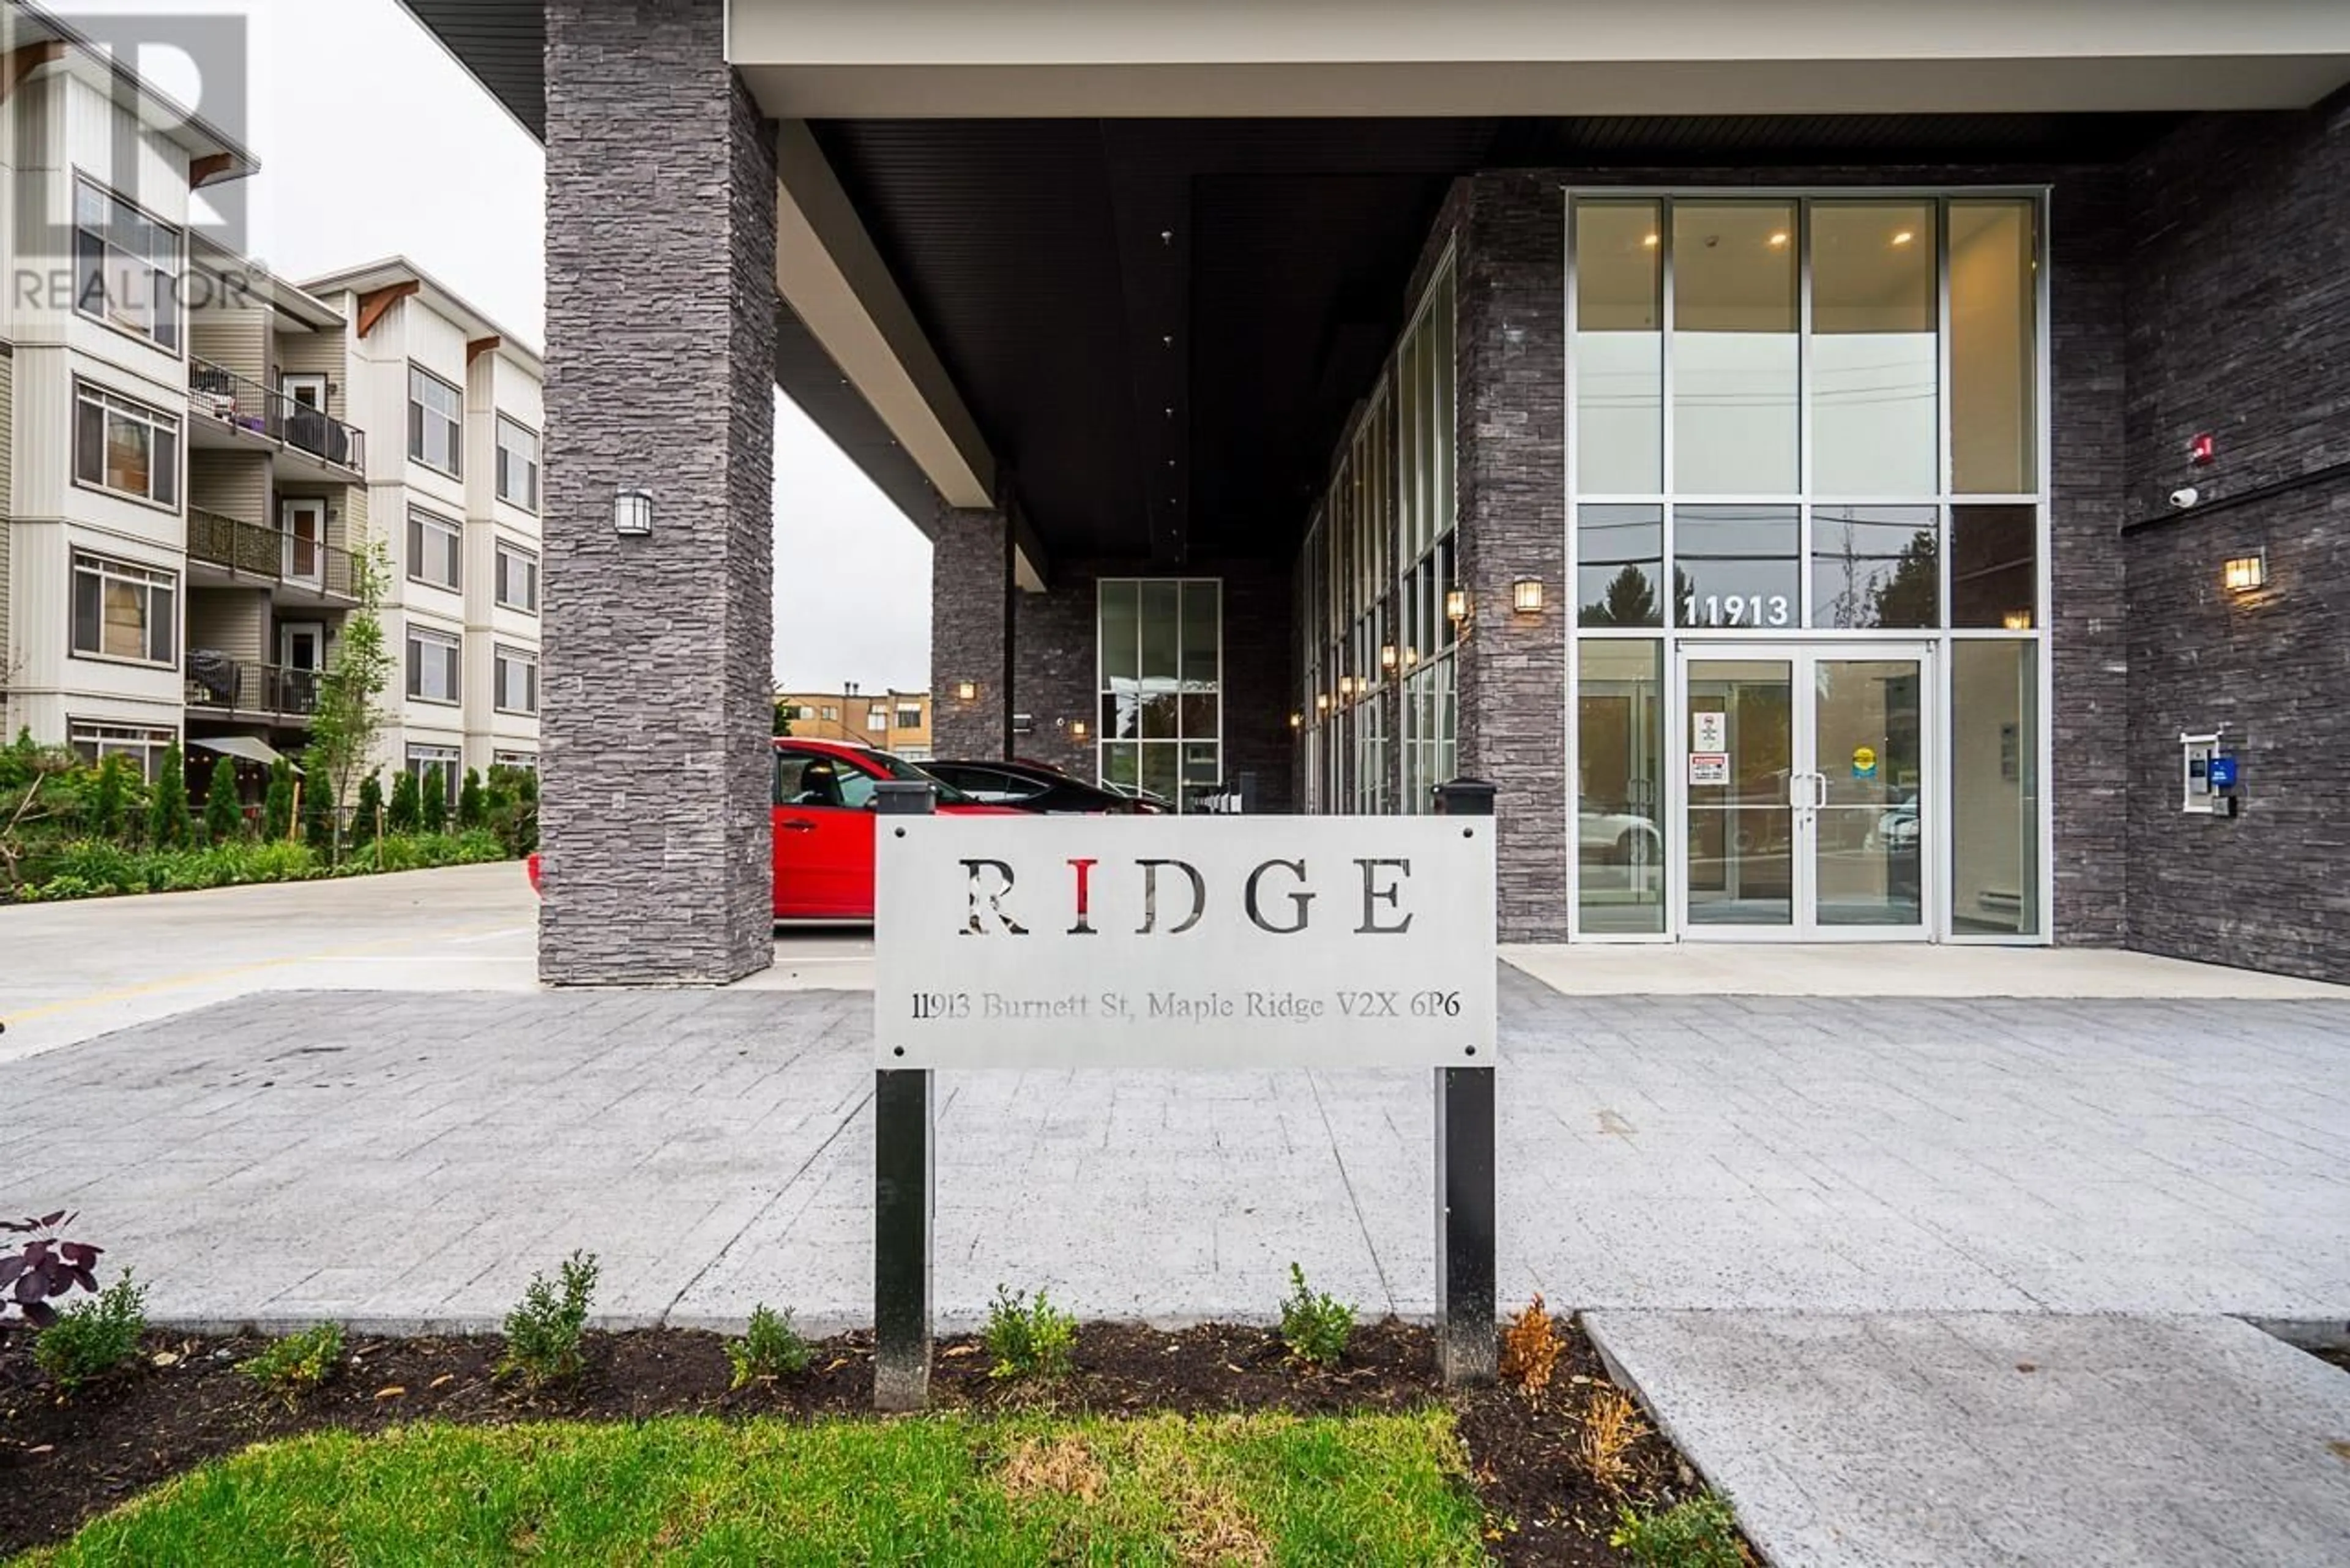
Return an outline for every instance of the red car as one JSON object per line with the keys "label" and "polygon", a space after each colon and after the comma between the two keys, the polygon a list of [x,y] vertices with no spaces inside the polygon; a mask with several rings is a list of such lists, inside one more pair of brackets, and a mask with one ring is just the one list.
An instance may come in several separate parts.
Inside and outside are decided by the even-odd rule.
{"label": "red car", "polygon": [[[1013,808],[980,803],[890,753],[837,742],[781,738],[775,741],[774,809],[774,913],[775,919],[870,920],[874,906],[874,785],[890,778],[928,783],[936,788],[938,810],[947,814],[1019,815]],[[533,888],[539,887],[541,860],[535,853],[527,860]]]}

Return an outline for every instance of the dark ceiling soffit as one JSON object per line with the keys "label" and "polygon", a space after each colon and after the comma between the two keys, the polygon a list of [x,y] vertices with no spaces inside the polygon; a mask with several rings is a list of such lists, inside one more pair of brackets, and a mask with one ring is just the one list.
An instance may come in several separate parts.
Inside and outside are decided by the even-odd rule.
{"label": "dark ceiling soffit", "polygon": [[[927,537],[934,532],[941,499],[914,459],[893,437],[857,389],[843,377],[831,358],[788,306],[778,304],[775,379],[782,389]],[[792,504],[787,491],[784,504]]]}
{"label": "dark ceiling soffit", "polygon": [[535,140],[544,143],[546,133],[546,99],[544,71],[546,32],[543,0],[400,0],[401,4]]}

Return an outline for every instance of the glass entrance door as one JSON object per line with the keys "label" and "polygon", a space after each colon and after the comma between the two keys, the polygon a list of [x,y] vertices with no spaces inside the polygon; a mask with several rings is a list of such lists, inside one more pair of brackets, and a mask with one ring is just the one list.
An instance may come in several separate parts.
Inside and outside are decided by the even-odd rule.
{"label": "glass entrance door", "polygon": [[1930,654],[1922,645],[1874,644],[1817,647],[1706,645],[1681,650],[1679,729],[1675,772],[1681,789],[1679,929],[1688,938],[1829,940],[1925,938],[1928,933],[1927,849],[1939,834],[1939,806],[1929,785]]}

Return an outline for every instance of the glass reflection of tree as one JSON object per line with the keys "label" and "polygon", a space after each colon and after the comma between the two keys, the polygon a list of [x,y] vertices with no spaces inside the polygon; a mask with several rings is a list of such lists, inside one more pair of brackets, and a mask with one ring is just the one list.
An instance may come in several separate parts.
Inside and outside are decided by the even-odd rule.
{"label": "glass reflection of tree", "polygon": [[[1583,627],[1659,628],[1663,624],[1651,577],[1639,563],[1627,563],[1609,582],[1597,603],[1583,606],[1579,616]],[[1689,576],[1676,567],[1675,576],[1679,598],[1686,601],[1694,590]]]}
{"label": "glass reflection of tree", "polygon": [[1915,533],[1898,558],[1892,572],[1873,584],[1870,592],[1870,619],[1864,624],[1884,628],[1933,627],[1939,623],[1939,580],[1937,538],[1932,529],[1921,529]]}

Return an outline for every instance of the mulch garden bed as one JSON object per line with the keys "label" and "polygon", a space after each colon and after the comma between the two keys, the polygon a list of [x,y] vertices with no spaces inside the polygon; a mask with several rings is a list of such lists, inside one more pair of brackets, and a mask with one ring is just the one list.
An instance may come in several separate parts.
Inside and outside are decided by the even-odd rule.
{"label": "mulch garden bed", "polygon": [[[61,1401],[32,1364],[29,1333],[14,1326],[0,1337],[0,1557],[69,1536],[79,1524],[176,1474],[249,1444],[335,1426],[362,1432],[425,1419],[488,1425],[536,1419],[625,1420],[669,1415],[871,1417],[871,1335],[858,1332],[822,1342],[808,1375],[733,1392],[721,1335],[676,1329],[588,1335],[586,1375],[567,1389],[534,1397],[492,1376],[502,1345],[495,1337],[349,1339],[344,1368],[322,1389],[292,1405],[234,1369],[268,1342],[256,1336],[195,1337],[150,1333],[143,1365]],[[1455,1409],[1501,1563],[1611,1565],[1627,1560],[1606,1542],[1622,1501],[1660,1506],[1691,1494],[1697,1483],[1671,1447],[1651,1431],[1627,1446],[1616,1492],[1602,1487],[1576,1454],[1586,1408],[1612,1385],[1580,1328],[1561,1320],[1563,1347],[1548,1391],[1535,1398],[1502,1387],[1448,1395],[1437,1385],[1431,1331],[1390,1321],[1360,1329],[1337,1369],[1321,1374],[1295,1368],[1265,1329],[1209,1324],[1170,1334],[1134,1324],[1090,1324],[1080,1328],[1074,1377],[1043,1388],[989,1379],[987,1356],[969,1336],[941,1342],[931,1386],[934,1409],[1042,1408],[1104,1414],[1248,1410],[1326,1414],[1409,1408],[1440,1399]]]}

